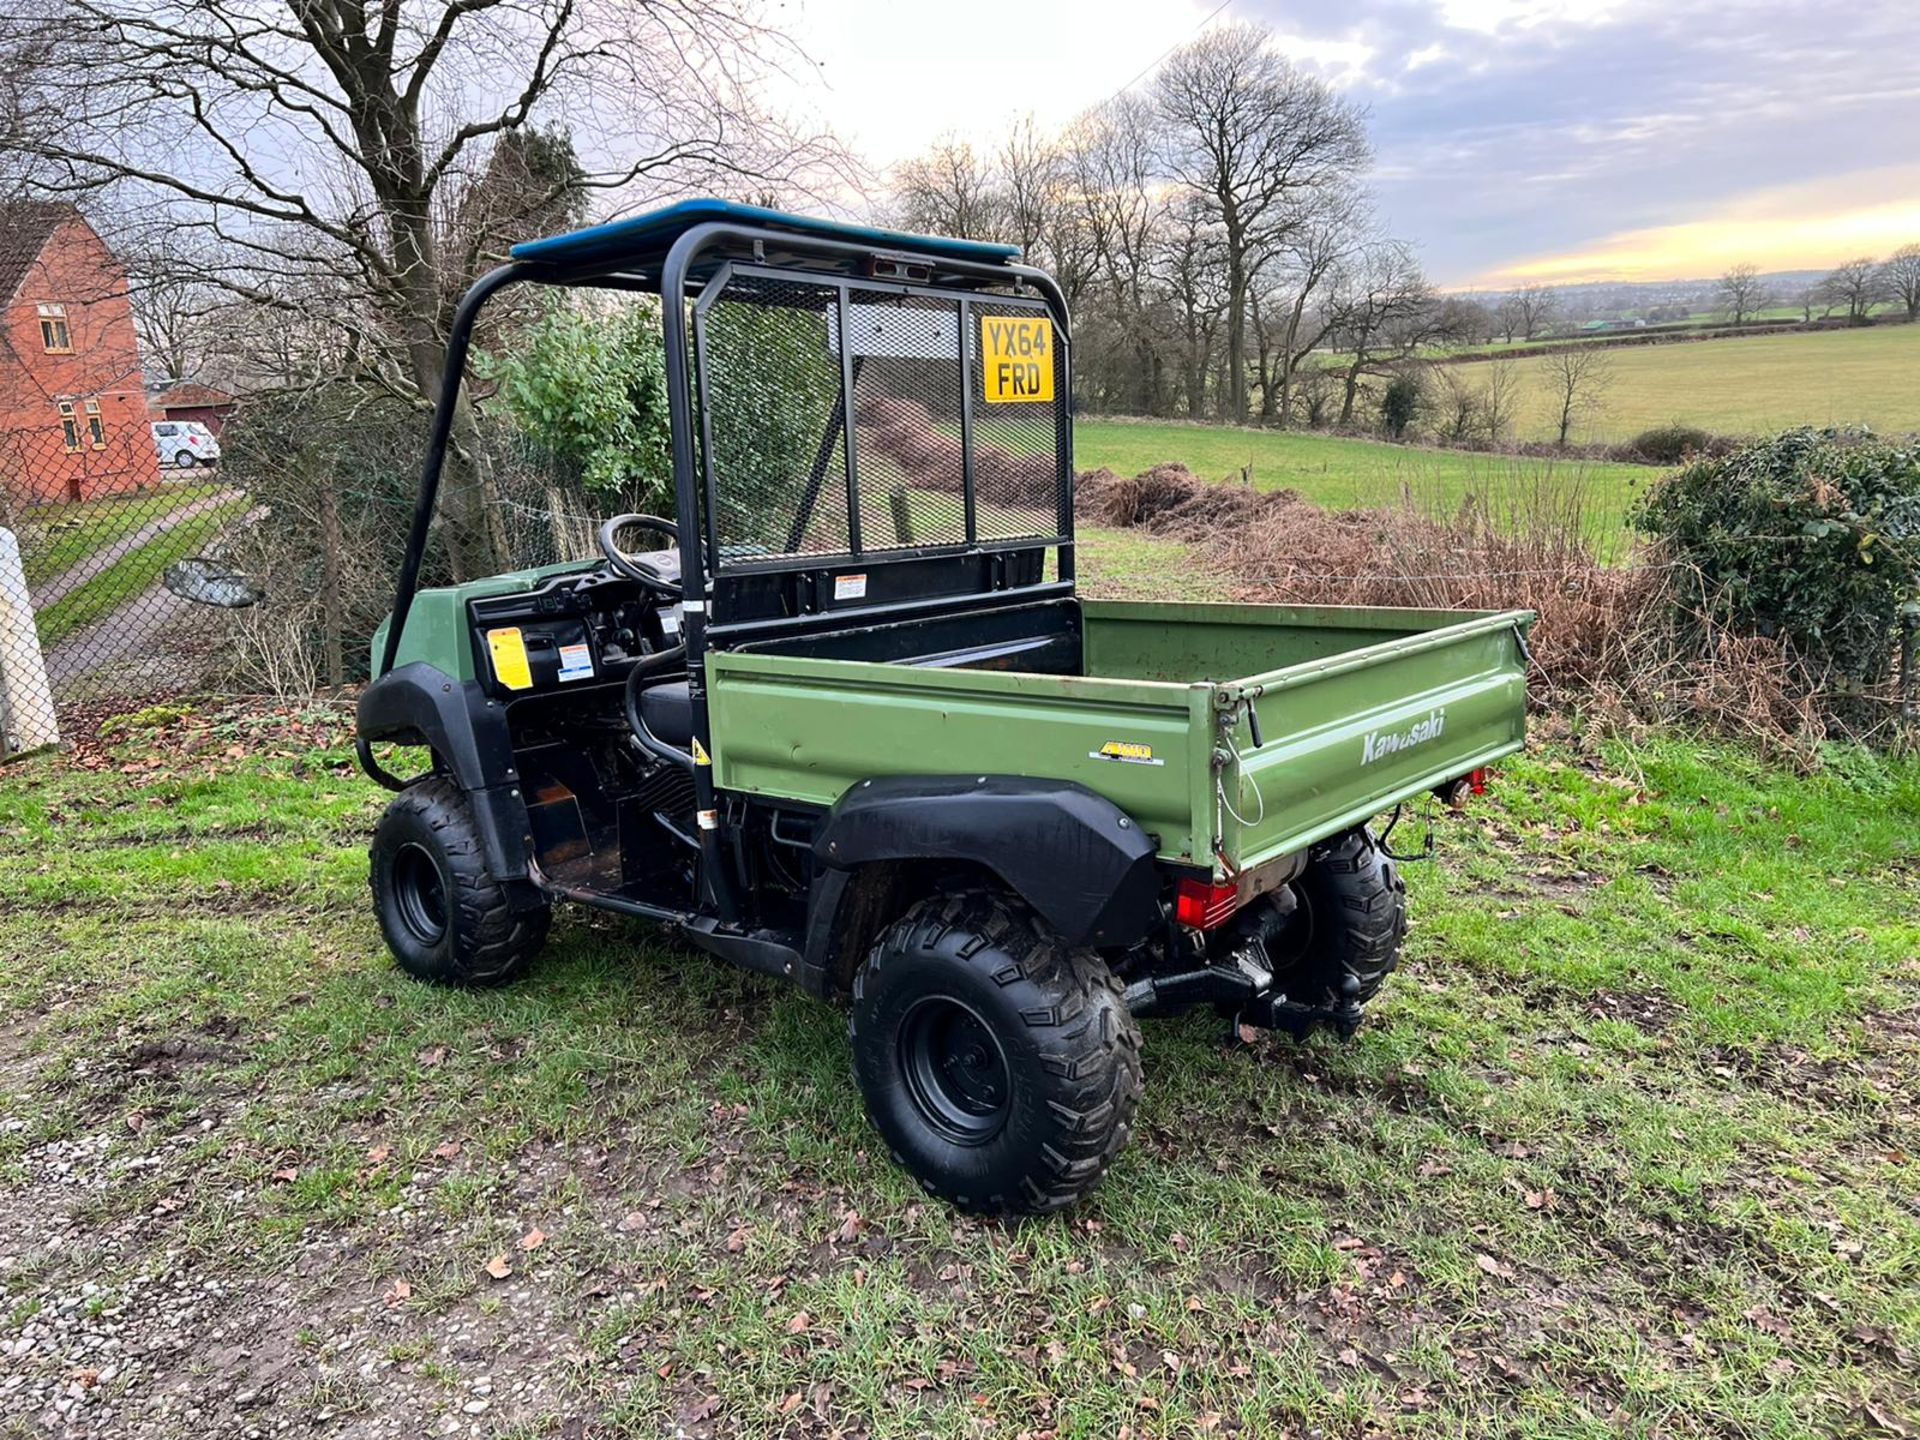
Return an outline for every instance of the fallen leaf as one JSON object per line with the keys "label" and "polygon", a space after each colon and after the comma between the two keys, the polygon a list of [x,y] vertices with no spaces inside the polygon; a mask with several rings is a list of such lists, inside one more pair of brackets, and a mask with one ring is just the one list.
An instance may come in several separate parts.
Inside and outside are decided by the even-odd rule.
{"label": "fallen leaf", "polygon": [[787,1323],[786,1330],[791,1335],[799,1335],[806,1332],[810,1324],[810,1315],[804,1310],[795,1314]]}
{"label": "fallen leaf", "polygon": [[384,1162],[391,1156],[392,1151],[390,1146],[382,1144],[370,1148],[366,1153],[367,1160],[376,1165]]}
{"label": "fallen leaf", "polygon": [[803,1403],[803,1394],[797,1391],[790,1394],[778,1403],[775,1409],[777,1414],[784,1416],[789,1415]]}
{"label": "fallen leaf", "polygon": [[422,1048],[418,1053],[416,1057],[418,1063],[426,1067],[435,1067],[443,1063],[447,1058],[450,1052],[449,1047],[442,1044]]}
{"label": "fallen leaf", "polygon": [[513,1270],[505,1253],[501,1253],[489,1261],[485,1267],[486,1272],[496,1280],[503,1280],[512,1275]]}
{"label": "fallen leaf", "polygon": [[1511,1266],[1493,1256],[1483,1253],[1476,1253],[1475,1258],[1477,1266],[1485,1273],[1503,1278],[1511,1278],[1514,1273]]}
{"label": "fallen leaf", "polygon": [[299,1171],[294,1167],[287,1167],[273,1171],[271,1179],[285,1183],[290,1183],[297,1180]]}
{"label": "fallen leaf", "polygon": [[1527,1207],[1534,1210],[1551,1209],[1557,1202],[1557,1193],[1549,1187],[1542,1190],[1525,1192],[1524,1201]]}
{"label": "fallen leaf", "polygon": [[841,1222],[834,1235],[834,1239],[839,1243],[845,1244],[854,1241],[865,1227],[865,1221],[857,1210],[849,1209],[844,1215]]}
{"label": "fallen leaf", "polygon": [[725,1241],[725,1248],[730,1253],[738,1253],[742,1251],[750,1231],[748,1226],[742,1225],[730,1232]]}
{"label": "fallen leaf", "polygon": [[529,1252],[538,1248],[544,1243],[547,1237],[542,1229],[535,1227],[521,1238],[519,1245],[523,1252]]}
{"label": "fallen leaf", "polygon": [[432,1153],[436,1158],[449,1159],[456,1157],[461,1153],[462,1146],[459,1140],[450,1140],[441,1144],[434,1149]]}
{"label": "fallen leaf", "polygon": [[410,1298],[411,1294],[410,1284],[404,1280],[396,1279],[383,1297],[388,1306],[393,1306]]}

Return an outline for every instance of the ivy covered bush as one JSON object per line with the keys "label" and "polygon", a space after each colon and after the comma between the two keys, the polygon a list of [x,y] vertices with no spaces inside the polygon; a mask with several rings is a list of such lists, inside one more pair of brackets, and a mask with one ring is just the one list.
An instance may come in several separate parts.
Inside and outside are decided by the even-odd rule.
{"label": "ivy covered bush", "polygon": [[1861,686],[1883,683],[1891,673],[1902,608],[1920,596],[1920,451],[1912,441],[1895,443],[1864,432],[1800,428],[1743,447],[1722,457],[1700,459],[1658,483],[1635,511],[1636,526],[1666,542],[1676,559],[1696,570],[1704,583],[1678,592],[1687,604],[1706,603],[1710,619],[1735,631],[1785,637],[1807,665]]}

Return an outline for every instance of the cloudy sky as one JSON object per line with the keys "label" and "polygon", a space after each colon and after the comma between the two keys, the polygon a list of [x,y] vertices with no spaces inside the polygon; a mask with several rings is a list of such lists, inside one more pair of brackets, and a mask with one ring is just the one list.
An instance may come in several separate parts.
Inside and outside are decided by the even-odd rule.
{"label": "cloudy sky", "polygon": [[967,7],[915,5],[911,0],[790,0],[793,31],[822,68],[808,101],[876,164],[893,163],[949,131],[989,145],[1014,115],[1029,111],[1050,127],[1132,83],[1166,51],[1209,24],[1248,19],[1271,26],[1282,49],[1368,106],[1378,156],[1373,185],[1394,231],[1417,242],[1432,275],[1447,284],[1696,277],[1748,259],[1766,269],[1813,268],[1920,239],[1920,0],[1362,0],[1233,0],[1209,23],[1218,0],[1024,0]]}

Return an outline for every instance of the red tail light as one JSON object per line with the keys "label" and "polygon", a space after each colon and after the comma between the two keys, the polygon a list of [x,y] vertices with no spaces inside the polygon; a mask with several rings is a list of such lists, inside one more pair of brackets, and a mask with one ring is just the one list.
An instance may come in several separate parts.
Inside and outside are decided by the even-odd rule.
{"label": "red tail light", "polygon": [[1176,886],[1176,919],[1182,925],[1203,930],[1215,929],[1232,917],[1239,905],[1239,893],[1236,885],[1223,885],[1196,878],[1181,878]]}

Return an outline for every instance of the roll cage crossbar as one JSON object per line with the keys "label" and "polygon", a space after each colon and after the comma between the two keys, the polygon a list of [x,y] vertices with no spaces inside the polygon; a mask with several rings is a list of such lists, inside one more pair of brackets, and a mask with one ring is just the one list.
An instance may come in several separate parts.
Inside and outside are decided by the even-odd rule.
{"label": "roll cage crossbar", "polygon": [[[767,218],[775,224],[709,220],[680,229],[668,245],[621,249],[615,226],[515,247],[515,259],[481,277],[458,302],[449,331],[445,364],[391,618],[375,678],[393,669],[419,580],[452,434],[475,323],[488,302],[506,287],[519,283],[657,293],[662,299],[665,368],[688,665],[697,674],[706,647],[709,558],[702,512],[701,467],[696,457],[695,372],[686,320],[690,282],[704,278],[706,300],[729,278],[733,262],[792,270],[807,282],[839,286],[842,316],[851,287],[971,293],[997,286],[1034,291],[1053,321],[1063,353],[1070,353],[1070,324],[1064,295],[1045,271],[1011,261],[1011,247],[951,242],[786,217],[754,207],[692,202],[674,210],[705,208]],[[1059,545],[1058,589],[1071,589],[1073,575],[1070,380],[1054,404],[1058,461],[1057,534],[1024,543]],[[841,405],[822,441],[814,469],[822,473],[836,441],[851,439],[851,392],[860,364],[843,343]],[[974,533],[975,489],[969,433],[963,483],[968,539],[963,546],[935,547],[946,551],[1006,549],[1006,542],[983,545]],[[815,569],[824,557],[794,555],[755,566],[760,569]],[[882,262],[924,281],[912,288],[876,276]],[[809,510],[819,494],[821,476],[811,474],[802,505]],[[704,699],[696,685],[696,731],[706,732]],[[962,429],[971,431],[971,402],[962,398]],[[858,514],[850,517],[858,557]]]}

